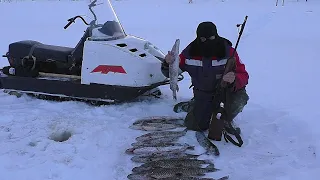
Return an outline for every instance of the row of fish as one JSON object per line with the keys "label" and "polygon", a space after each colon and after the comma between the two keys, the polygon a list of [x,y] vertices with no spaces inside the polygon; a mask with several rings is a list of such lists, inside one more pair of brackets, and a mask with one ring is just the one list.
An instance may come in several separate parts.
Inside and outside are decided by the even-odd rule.
{"label": "row of fish", "polygon": [[[184,126],[182,118],[176,118],[165,116],[158,116],[154,117],[151,117],[140,119],[134,122],[130,128],[145,131],[151,131],[136,138],[136,142],[132,143],[132,147],[127,149],[126,153],[134,156],[130,159],[134,162],[143,164],[133,168],[131,174],[127,176],[128,179],[135,180],[149,180],[160,179],[173,180],[177,179],[184,180],[213,180],[213,178],[205,178],[206,173],[218,171],[214,166],[213,162],[206,160],[201,160],[197,159],[201,154],[197,155],[186,152],[189,150],[194,150],[195,147],[186,143],[178,143],[179,138],[186,135],[187,131]],[[208,149],[206,153],[216,152],[209,142],[204,141],[201,144]],[[228,179],[228,176],[224,177],[218,180]],[[198,140],[204,140],[199,136]],[[177,130],[180,128],[184,128],[181,130]]]}

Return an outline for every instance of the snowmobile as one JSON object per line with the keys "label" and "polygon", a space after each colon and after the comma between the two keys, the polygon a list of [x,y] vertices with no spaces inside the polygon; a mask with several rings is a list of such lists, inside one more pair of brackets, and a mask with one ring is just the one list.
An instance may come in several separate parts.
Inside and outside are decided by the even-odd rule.
{"label": "snowmobile", "polygon": [[[169,80],[161,73],[161,63],[164,59],[164,53],[151,43],[141,38],[126,34],[109,0],[94,0],[87,6],[90,12],[89,19],[92,22],[88,22],[85,17],[79,15],[68,19],[68,24],[63,28],[66,29],[79,18],[87,27],[81,39],[75,47],[66,47],[44,44],[40,42],[32,40],[23,40],[9,44],[8,52],[3,57],[7,58],[9,65],[0,70],[0,89],[4,89],[8,92],[12,91],[44,98],[67,98],[75,100],[83,100],[87,101],[115,103],[133,100],[138,97],[155,91],[161,94],[159,90],[158,86],[169,84]],[[180,75],[179,80],[183,79]]]}

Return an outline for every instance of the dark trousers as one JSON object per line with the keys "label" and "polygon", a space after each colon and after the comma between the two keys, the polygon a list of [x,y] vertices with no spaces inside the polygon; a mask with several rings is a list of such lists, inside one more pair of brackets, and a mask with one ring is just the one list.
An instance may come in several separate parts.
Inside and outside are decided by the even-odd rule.
{"label": "dark trousers", "polygon": [[[210,93],[201,91],[194,90],[194,98],[190,101],[187,115],[185,119],[185,126],[190,130],[201,131],[209,129],[210,120],[212,115],[219,107],[219,103],[216,97],[214,97],[214,93]],[[245,87],[235,92],[231,92],[227,91],[226,96],[226,100],[224,106],[227,113],[228,119],[225,119],[230,122],[242,111],[244,107],[247,103],[249,99],[249,97],[246,92]]]}

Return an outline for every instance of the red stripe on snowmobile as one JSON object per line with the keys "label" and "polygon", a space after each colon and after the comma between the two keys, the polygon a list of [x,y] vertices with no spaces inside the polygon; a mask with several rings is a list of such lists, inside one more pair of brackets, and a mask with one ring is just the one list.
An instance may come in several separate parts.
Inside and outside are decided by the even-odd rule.
{"label": "red stripe on snowmobile", "polygon": [[108,74],[110,72],[118,73],[127,74],[125,70],[124,70],[122,66],[116,66],[104,65],[100,65],[98,66],[92,71],[91,72],[91,73],[96,72],[101,72],[103,74]]}

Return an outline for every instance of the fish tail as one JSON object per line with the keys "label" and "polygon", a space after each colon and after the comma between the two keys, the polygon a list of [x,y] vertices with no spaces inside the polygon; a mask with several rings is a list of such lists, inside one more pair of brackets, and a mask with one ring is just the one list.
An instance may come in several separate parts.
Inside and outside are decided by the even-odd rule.
{"label": "fish tail", "polygon": [[186,133],[188,130],[188,128],[185,128],[182,132]]}
{"label": "fish tail", "polygon": [[203,160],[205,163],[206,164],[214,165],[214,163],[210,160]]}
{"label": "fish tail", "polygon": [[200,154],[199,156],[204,155],[210,155],[210,153],[207,149],[206,151]]}
{"label": "fish tail", "polygon": [[229,176],[225,176],[223,177],[222,177],[216,180],[228,180],[229,178]]}
{"label": "fish tail", "polygon": [[193,158],[197,158],[202,155],[200,154],[194,154],[184,153],[184,154]]}
{"label": "fish tail", "polygon": [[211,172],[215,171],[219,171],[219,169],[216,169],[214,164],[209,164],[211,165],[208,165],[205,169],[209,171],[213,171]]}
{"label": "fish tail", "polygon": [[188,145],[187,144],[186,149],[190,150],[194,150],[195,148],[195,146],[192,146]]}

